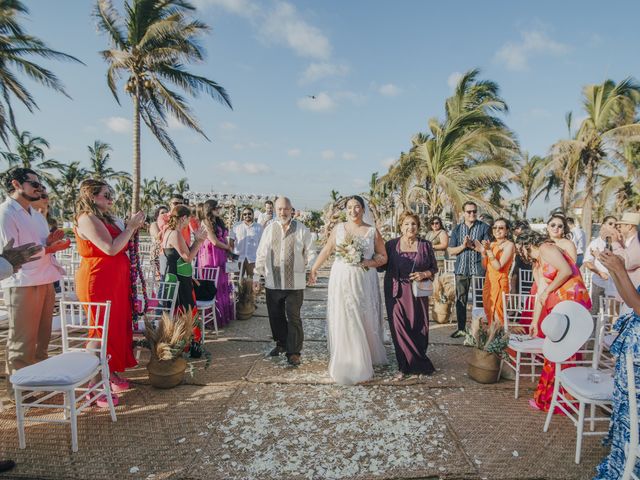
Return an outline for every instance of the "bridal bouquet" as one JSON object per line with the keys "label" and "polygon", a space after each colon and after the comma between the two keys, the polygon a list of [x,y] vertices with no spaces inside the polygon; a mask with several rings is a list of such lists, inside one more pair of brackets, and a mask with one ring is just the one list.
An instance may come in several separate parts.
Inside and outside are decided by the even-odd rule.
{"label": "bridal bouquet", "polygon": [[[336,251],[335,255],[343,262],[350,265],[358,265],[363,260],[365,247],[364,240],[360,237],[347,234],[342,242],[338,243],[336,246]],[[369,268],[364,267],[366,271]]]}

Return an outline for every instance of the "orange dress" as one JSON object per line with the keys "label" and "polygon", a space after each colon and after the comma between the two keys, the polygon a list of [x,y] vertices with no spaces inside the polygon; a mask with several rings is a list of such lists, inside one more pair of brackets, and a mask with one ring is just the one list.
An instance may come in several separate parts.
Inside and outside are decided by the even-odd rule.
{"label": "orange dress", "polygon": [[[489,325],[493,322],[494,318],[498,318],[502,325],[504,322],[504,309],[502,293],[509,293],[510,281],[510,272],[514,257],[513,253],[511,257],[503,267],[497,270],[493,267],[486,257],[483,258],[483,265],[486,269],[485,281],[483,291],[483,305]],[[501,246],[498,242],[491,243],[491,250],[496,259],[500,261],[504,252]]]}
{"label": "orange dress", "polygon": [[[584,284],[581,274],[578,268],[571,258],[563,251],[562,254],[571,267],[572,271],[571,277],[562,285],[556,290],[548,295],[546,302],[542,309],[538,323],[538,336],[544,338],[541,327],[542,322],[553,308],[559,303],[566,300],[572,300],[582,305],[590,311],[592,303],[587,289]],[[543,368],[537,388],[534,394],[534,399],[538,407],[544,411],[548,411],[552,400],[555,377],[555,363],[548,361],[545,357]],[[550,282],[554,279],[557,274],[557,270],[548,264],[544,264],[542,272],[544,277]],[[568,363],[562,366],[564,369],[572,365]],[[576,360],[578,356],[573,356],[568,360]],[[560,409],[556,409],[555,413],[561,413]]]}
{"label": "orange dress", "polygon": [[[79,300],[85,302],[102,302],[111,301],[107,347],[107,352],[110,356],[109,365],[111,372],[122,372],[126,369],[137,365],[133,352],[132,344],[133,338],[131,297],[130,261],[126,253],[126,247],[115,255],[109,256],[91,242],[83,239],[75,232],[79,255],[82,257],[80,266],[76,273],[76,292]],[[122,232],[117,226],[104,223],[113,239]]]}

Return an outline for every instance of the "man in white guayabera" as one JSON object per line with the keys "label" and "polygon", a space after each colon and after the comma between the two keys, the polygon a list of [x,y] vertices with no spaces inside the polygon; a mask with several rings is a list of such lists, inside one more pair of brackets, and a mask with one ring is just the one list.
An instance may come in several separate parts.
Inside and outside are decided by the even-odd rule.
{"label": "man in white guayabera", "polygon": [[304,336],[300,312],[303,301],[306,284],[306,271],[313,265],[316,255],[310,231],[303,223],[292,218],[292,204],[288,197],[280,197],[275,201],[276,220],[265,227],[258,247],[253,278],[254,290],[258,291],[260,277],[265,276],[267,309],[273,338],[277,344],[270,353],[271,357],[286,353],[289,364],[299,366]]}
{"label": "man in white guayabera", "polygon": [[242,209],[241,217],[241,221],[235,224],[231,230],[229,236],[234,251],[238,256],[239,263],[243,271],[247,276],[252,277],[256,259],[256,253],[263,230],[262,225],[254,220],[254,210],[247,206]]}

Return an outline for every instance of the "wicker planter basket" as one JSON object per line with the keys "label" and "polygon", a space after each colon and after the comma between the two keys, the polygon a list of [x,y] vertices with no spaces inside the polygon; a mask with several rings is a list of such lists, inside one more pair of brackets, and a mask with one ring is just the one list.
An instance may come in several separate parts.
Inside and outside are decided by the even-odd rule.
{"label": "wicker planter basket", "polygon": [[183,379],[187,364],[186,360],[180,356],[171,360],[159,360],[154,356],[152,356],[147,368],[151,385],[157,388],[166,389],[172,388],[180,384]]}
{"label": "wicker planter basket", "polygon": [[434,319],[437,323],[442,324],[447,323],[451,320],[452,303],[442,303],[435,301],[433,307]]}
{"label": "wicker planter basket", "polygon": [[497,355],[478,349],[473,349],[472,356],[468,363],[468,368],[467,372],[469,377],[479,383],[488,384],[497,383],[500,366],[500,359]]}

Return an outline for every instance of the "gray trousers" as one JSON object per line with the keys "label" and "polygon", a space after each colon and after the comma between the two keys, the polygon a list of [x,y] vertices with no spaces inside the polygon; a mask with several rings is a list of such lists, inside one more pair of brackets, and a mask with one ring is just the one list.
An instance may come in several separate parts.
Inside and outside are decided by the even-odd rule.
{"label": "gray trousers", "polygon": [[302,349],[304,337],[300,312],[304,296],[304,290],[290,290],[272,289],[266,288],[266,301],[269,319],[273,338],[278,346],[286,350],[288,356],[295,354],[299,356]]}
{"label": "gray trousers", "polygon": [[592,302],[591,315],[595,315],[599,314],[600,306],[600,298],[605,296],[605,288],[596,285],[596,284],[592,283],[591,290],[590,294]]}

